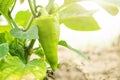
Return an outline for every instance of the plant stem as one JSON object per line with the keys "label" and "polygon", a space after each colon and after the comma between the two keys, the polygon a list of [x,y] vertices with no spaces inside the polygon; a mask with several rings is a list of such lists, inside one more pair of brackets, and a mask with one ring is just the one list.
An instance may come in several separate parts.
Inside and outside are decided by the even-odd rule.
{"label": "plant stem", "polygon": [[54,0],[49,0],[49,2],[47,6],[46,5],[46,9],[48,12],[49,14],[51,7],[52,9],[53,3],[54,5]]}
{"label": "plant stem", "polygon": [[25,53],[26,65],[28,61],[30,56],[30,49],[32,49],[34,45],[35,41],[35,39],[32,39],[28,47],[26,47]]}
{"label": "plant stem", "polygon": [[13,28],[14,28],[8,15],[3,15],[7,21],[9,25]]}
{"label": "plant stem", "polygon": [[33,6],[36,14],[37,10],[36,5],[36,0],[33,0]]}
{"label": "plant stem", "polygon": [[30,28],[30,24],[31,25],[34,18],[32,15],[31,17],[28,23],[27,23],[25,31],[26,31]]}
{"label": "plant stem", "polygon": [[35,41],[35,39],[32,39],[27,49],[30,50],[32,48],[33,48]]}
{"label": "plant stem", "polygon": [[10,25],[11,23],[11,26],[15,26],[12,28],[18,28],[17,24],[16,24],[10,14],[8,14],[8,17],[6,17],[9,22]]}
{"label": "plant stem", "polygon": [[16,24],[12,18],[10,18],[11,20],[11,22],[15,28],[18,28],[17,24]]}
{"label": "plant stem", "polygon": [[12,12],[16,3],[16,0],[15,1],[10,11],[10,14]]}
{"label": "plant stem", "polygon": [[36,16],[35,11],[33,8],[32,3],[30,0],[28,0],[29,5],[31,12],[34,17]]}

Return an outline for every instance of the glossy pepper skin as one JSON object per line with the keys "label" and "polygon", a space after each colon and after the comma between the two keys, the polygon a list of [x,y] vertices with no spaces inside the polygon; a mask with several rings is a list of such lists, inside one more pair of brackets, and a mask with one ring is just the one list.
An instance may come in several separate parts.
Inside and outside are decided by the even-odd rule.
{"label": "glossy pepper skin", "polygon": [[58,48],[58,43],[59,39],[60,31],[59,21],[57,16],[48,15],[46,16],[41,16],[37,18],[36,18],[35,22],[38,27],[39,33],[39,41],[41,44],[45,53],[46,58],[50,65],[53,71],[55,71],[57,69],[58,61],[58,52],[57,54]]}

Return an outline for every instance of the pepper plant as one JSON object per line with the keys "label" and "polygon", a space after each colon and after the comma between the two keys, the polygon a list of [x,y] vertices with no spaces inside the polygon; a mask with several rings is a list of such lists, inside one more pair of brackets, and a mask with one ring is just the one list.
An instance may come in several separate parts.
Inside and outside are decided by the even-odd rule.
{"label": "pepper plant", "polygon": [[[88,60],[87,56],[78,50],[75,49],[68,45],[66,41],[62,40],[59,39],[60,33],[60,24],[64,24],[67,27],[73,30],[82,31],[90,31],[99,30],[100,28],[97,22],[94,18],[93,15],[97,10],[88,10],[78,3],[90,1],[92,1],[96,3],[102,7],[108,12],[112,15],[116,15],[119,11],[118,7],[120,6],[120,0],[114,0],[116,1],[110,0],[64,0],[64,3],[60,6],[57,5],[54,0],[48,0],[48,4],[45,6],[38,4],[36,4],[37,0],[28,0],[29,8],[29,9],[25,11],[21,11],[17,12],[15,17],[12,16],[12,12],[14,9],[17,0],[0,0],[0,80],[29,80],[30,77],[30,80],[43,80],[46,75],[47,67],[48,69],[49,65],[54,72],[58,67],[58,45],[64,46],[77,53],[87,60]],[[33,59],[30,58],[32,54],[36,54],[39,58]],[[2,24],[2,21],[3,17],[5,18],[8,23],[9,24]],[[33,47],[38,39],[39,43],[39,47]],[[24,4],[24,0],[20,0],[21,5],[23,2]]]}

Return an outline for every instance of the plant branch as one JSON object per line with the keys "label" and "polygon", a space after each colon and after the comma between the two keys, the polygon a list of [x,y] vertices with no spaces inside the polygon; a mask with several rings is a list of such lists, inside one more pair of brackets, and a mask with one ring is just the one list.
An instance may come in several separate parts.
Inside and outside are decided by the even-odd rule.
{"label": "plant branch", "polygon": [[18,28],[17,24],[16,24],[10,14],[6,15],[3,16],[7,19],[8,23],[13,27],[11,28]]}
{"label": "plant branch", "polygon": [[8,14],[8,18],[6,18],[10,21],[8,22],[11,23],[14,27],[12,28],[18,28],[17,24],[15,22],[11,16],[12,15]]}
{"label": "plant branch", "polygon": [[10,11],[10,14],[12,12],[16,3],[16,0],[15,1]]}
{"label": "plant branch", "polygon": [[29,6],[32,14],[35,18],[36,15],[32,5],[32,2],[29,0],[28,0]]}
{"label": "plant branch", "polygon": [[26,26],[25,32],[26,31],[30,28],[30,24],[31,25],[34,18],[32,15],[27,25]]}
{"label": "plant branch", "polygon": [[36,5],[36,0],[33,0],[33,6],[36,14],[37,10]]}
{"label": "plant branch", "polygon": [[32,39],[28,47],[25,48],[25,55],[24,55],[26,62],[27,63],[29,59],[31,54],[30,55],[30,51],[33,47],[35,42],[35,39]]}
{"label": "plant branch", "polygon": [[33,48],[35,41],[35,39],[32,39],[27,49],[30,50],[32,48]]}

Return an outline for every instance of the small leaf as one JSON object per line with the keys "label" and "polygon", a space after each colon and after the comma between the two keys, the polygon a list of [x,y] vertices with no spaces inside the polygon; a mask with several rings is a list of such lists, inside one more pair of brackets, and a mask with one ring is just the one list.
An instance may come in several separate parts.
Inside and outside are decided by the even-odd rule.
{"label": "small leaf", "polygon": [[58,44],[67,48],[75,52],[81,56],[85,59],[88,60],[88,58],[85,54],[74,48],[73,48],[69,45],[68,45],[66,41],[62,40],[61,41],[60,40]]}
{"label": "small leaf", "polygon": [[65,24],[68,28],[75,30],[82,31],[88,31],[99,30],[100,29],[99,26],[93,17],[92,14],[96,12],[96,10],[89,11],[84,8],[78,4],[74,3],[72,4],[71,4],[64,9],[60,12],[60,22]]}
{"label": "small leaf", "polygon": [[6,58],[0,61],[0,79],[3,80],[43,80],[46,75],[46,72],[47,68],[45,62],[39,59],[35,59],[31,61],[26,64],[23,64],[21,60],[17,57],[8,55]]}
{"label": "small leaf", "polygon": [[0,58],[3,57],[8,53],[9,49],[8,45],[6,43],[2,43],[1,45],[0,43]]}
{"label": "small leaf", "polygon": [[31,16],[31,14],[29,10],[25,10],[27,11],[19,11],[16,15],[14,21],[15,19],[15,22],[19,25],[17,26],[21,26],[25,28]]}
{"label": "small leaf", "polygon": [[14,37],[24,39],[38,39],[39,38],[38,33],[38,28],[36,26],[31,28],[27,31],[22,31],[21,29],[13,28],[10,32]]}

